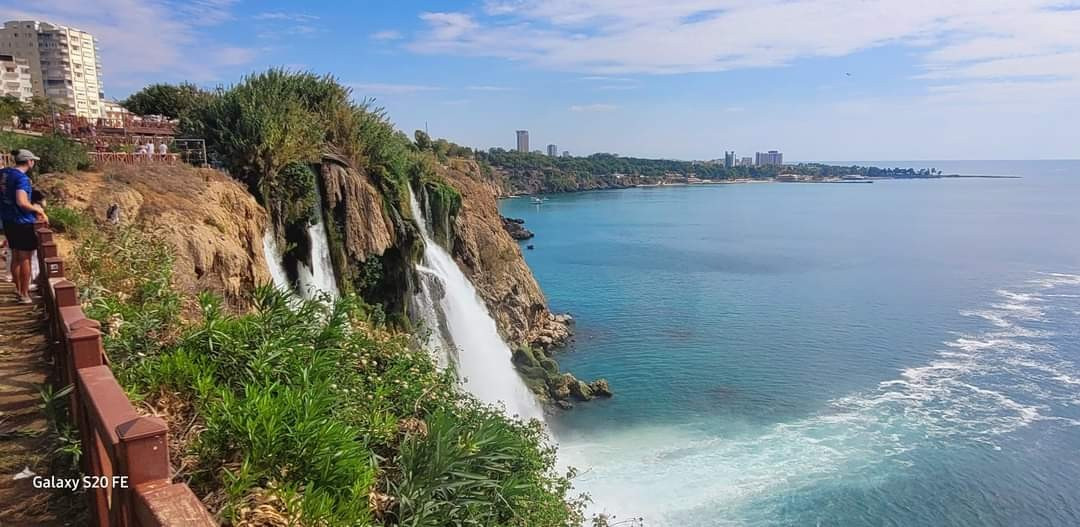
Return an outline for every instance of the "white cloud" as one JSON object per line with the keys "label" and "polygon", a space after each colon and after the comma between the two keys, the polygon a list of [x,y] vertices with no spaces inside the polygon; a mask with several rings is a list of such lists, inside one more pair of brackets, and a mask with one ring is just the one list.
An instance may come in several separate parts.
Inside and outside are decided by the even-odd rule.
{"label": "white cloud", "polygon": [[374,33],[370,35],[370,38],[374,40],[380,40],[384,41],[397,40],[403,38],[401,32],[394,30],[382,30]]}
{"label": "white cloud", "polygon": [[0,0],[0,10],[7,19],[37,19],[79,28],[90,32],[97,37],[101,50],[105,91],[115,97],[116,87],[138,89],[151,80],[190,80],[196,82],[209,82],[217,79],[221,69],[250,61],[256,54],[255,50],[220,44],[206,28],[234,19],[231,9],[235,0],[206,0],[184,1],[156,0],[97,0],[93,2],[78,0],[42,0],[31,2],[16,0]]}
{"label": "white cloud", "polygon": [[446,12],[421,14],[428,29],[408,47],[417,52],[496,57],[522,62],[547,69],[588,73],[582,80],[607,81],[612,87],[627,74],[671,74],[782,66],[804,58],[842,56],[885,45],[906,45],[921,57],[922,78],[930,82],[969,83],[976,88],[989,80],[1035,79],[1044,84],[1068,84],[1080,78],[1080,4],[1074,0],[986,0],[975,2],[944,2],[937,0],[665,0],[487,0],[480,13]]}
{"label": "white cloud", "polygon": [[357,83],[348,83],[348,86],[353,89],[355,94],[362,97],[371,96],[376,96],[412,94],[439,90],[440,88],[435,86],[411,84],[379,83],[369,83],[359,82]]}
{"label": "white cloud", "polygon": [[301,23],[313,22],[319,20],[318,16],[301,13],[281,12],[263,12],[253,16],[254,19],[259,20],[281,21]]}
{"label": "white cloud", "polygon": [[502,86],[486,85],[475,85],[466,87],[467,90],[474,91],[483,91],[492,92],[511,91],[512,88]]}
{"label": "white cloud", "polygon": [[608,112],[616,110],[618,108],[616,105],[601,103],[594,103],[596,104],[574,105],[570,106],[569,110],[573,112]]}
{"label": "white cloud", "polygon": [[594,76],[585,76],[581,77],[581,80],[590,81],[619,82],[634,82],[634,80],[630,78],[593,75]]}

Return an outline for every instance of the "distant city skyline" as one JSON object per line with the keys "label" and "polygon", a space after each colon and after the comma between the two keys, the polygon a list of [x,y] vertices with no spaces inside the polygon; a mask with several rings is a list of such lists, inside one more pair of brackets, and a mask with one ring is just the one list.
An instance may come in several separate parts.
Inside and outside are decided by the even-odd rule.
{"label": "distant city skyline", "polygon": [[286,2],[265,3],[220,1],[178,4],[161,0],[88,0],[84,2],[0,0],[0,11],[7,20],[37,19],[85,30],[99,39],[106,97],[121,99],[149,83],[190,81],[207,88],[237,82],[243,75],[274,66],[332,74],[352,88],[357,99],[372,98],[406,134],[430,124],[431,134],[464,144],[512,147],[505,130],[528,127],[544,143],[570,144],[575,152],[614,152],[637,157],[715,160],[725,149],[754,152],[767,145],[781,145],[788,160],[881,159],[1024,159],[1080,158],[1080,31],[1080,10],[1049,0],[994,4],[944,2],[913,5],[902,0],[856,1],[767,0],[716,7],[699,0],[582,2],[575,0],[466,0],[368,5]]}

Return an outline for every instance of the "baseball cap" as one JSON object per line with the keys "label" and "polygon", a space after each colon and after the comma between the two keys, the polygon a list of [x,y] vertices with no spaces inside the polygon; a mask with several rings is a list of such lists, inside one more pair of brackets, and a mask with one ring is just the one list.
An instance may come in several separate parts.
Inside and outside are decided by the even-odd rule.
{"label": "baseball cap", "polygon": [[35,155],[30,151],[26,149],[21,149],[16,152],[15,157],[15,162],[19,163],[33,160],[36,161],[41,159]]}

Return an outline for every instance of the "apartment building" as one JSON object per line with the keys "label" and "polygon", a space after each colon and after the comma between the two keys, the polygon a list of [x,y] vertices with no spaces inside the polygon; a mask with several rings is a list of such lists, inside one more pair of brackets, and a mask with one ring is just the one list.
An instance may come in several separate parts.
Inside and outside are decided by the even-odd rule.
{"label": "apartment building", "polygon": [[9,54],[0,52],[0,97],[13,96],[24,102],[29,101],[33,95],[33,90],[29,64],[26,59]]}
{"label": "apartment building", "polygon": [[516,133],[517,147],[517,151],[525,153],[529,152],[529,132],[526,130],[517,130]]}
{"label": "apartment building", "polygon": [[755,157],[755,165],[759,166],[774,165],[783,165],[783,154],[780,152],[775,150],[771,150],[767,152],[756,152]]}
{"label": "apartment building", "polygon": [[97,41],[91,34],[77,29],[34,20],[6,21],[0,32],[0,53],[24,59],[29,67],[31,86],[34,95],[48,98],[77,116],[95,119],[104,117],[104,94]]}

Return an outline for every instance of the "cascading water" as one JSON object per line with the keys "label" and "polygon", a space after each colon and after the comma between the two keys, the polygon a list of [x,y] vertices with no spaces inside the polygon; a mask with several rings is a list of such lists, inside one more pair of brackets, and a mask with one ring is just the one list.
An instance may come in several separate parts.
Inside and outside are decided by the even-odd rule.
{"label": "cascading water", "polygon": [[439,354],[441,363],[454,363],[466,389],[482,401],[504,405],[508,414],[528,419],[543,419],[543,412],[534,395],[524,384],[514,369],[511,350],[498,334],[496,325],[474,287],[452,258],[431,236],[421,209],[410,187],[410,203],[419,223],[425,247],[422,266],[416,267],[421,274],[420,289],[415,300],[421,316],[432,333],[428,343],[430,349]]}
{"label": "cascading water", "polygon": [[318,209],[318,223],[309,226],[308,231],[310,250],[309,259],[312,263],[310,268],[302,262],[297,263],[298,280],[297,289],[292,283],[282,262],[282,253],[271,230],[265,232],[263,238],[263,247],[264,255],[274,286],[280,290],[299,293],[302,298],[310,299],[318,297],[322,294],[328,294],[331,299],[337,299],[340,295],[337,287],[326,233],[324,216],[321,206],[321,194],[317,184],[315,190],[319,205]]}
{"label": "cascading water", "polygon": [[287,272],[282,264],[281,254],[271,230],[268,229],[264,234],[263,239],[263,243],[264,257],[274,286],[281,291],[292,291],[292,286],[288,278]]}
{"label": "cascading water", "polygon": [[310,242],[310,252],[309,259],[311,263],[310,268],[302,262],[298,263],[299,286],[301,295],[307,298],[314,298],[324,294],[329,295],[331,299],[338,299],[339,291],[337,287],[334,272],[326,231],[326,224],[322,206],[321,192],[317,183],[315,187],[317,205],[318,222],[309,226],[308,231]]}

